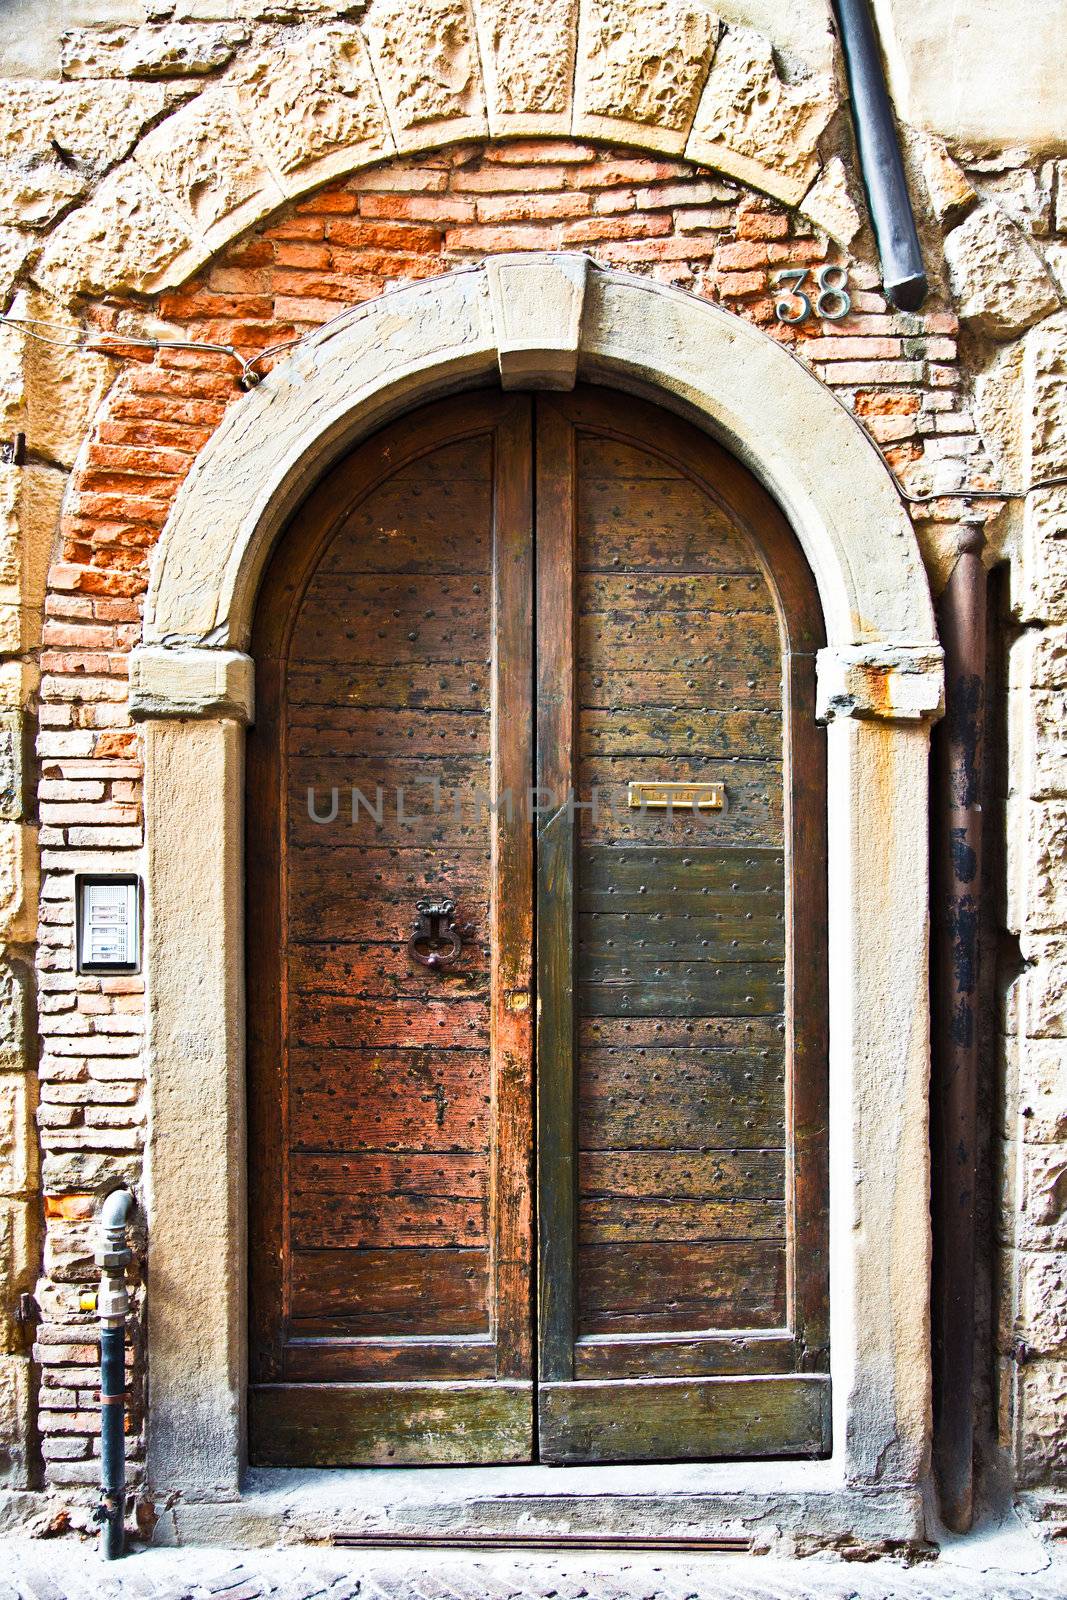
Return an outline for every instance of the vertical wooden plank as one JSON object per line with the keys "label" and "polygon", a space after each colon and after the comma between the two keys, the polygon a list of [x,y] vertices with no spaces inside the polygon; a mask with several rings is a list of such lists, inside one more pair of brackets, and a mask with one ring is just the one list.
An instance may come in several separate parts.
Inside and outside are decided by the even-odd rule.
{"label": "vertical wooden plank", "polygon": [[533,940],[533,851],[527,799],[533,772],[533,559],[532,402],[526,395],[504,400],[494,450],[493,634],[491,703],[492,751],[491,1047],[493,1063],[493,1139],[491,1176],[492,1256],[496,1293],[497,1377],[529,1378],[532,1370],[532,1316],[533,1042],[531,1003]]}
{"label": "vertical wooden plank", "polygon": [[[282,678],[277,631],[262,625],[255,642],[257,718],[247,738],[245,847],[247,896],[246,967],[249,1065],[257,1080],[248,1098],[248,1206],[256,1221],[255,1248],[250,1251],[249,1365],[255,1381],[276,1381],[281,1376],[289,1268],[285,1205],[287,1179],[277,1171],[288,1162],[286,1052],[282,1039],[280,998],[285,975],[282,876],[285,852],[275,857],[282,826],[278,754],[282,737]],[[275,929],[275,937],[264,941],[259,935],[263,928]]]}
{"label": "vertical wooden plank", "polygon": [[574,939],[575,771],[575,434],[568,418],[548,400],[539,396],[536,410],[537,736],[537,1006],[538,1312],[539,1373],[542,1381],[565,1381],[573,1378],[576,1232]]}
{"label": "vertical wooden plank", "polygon": [[789,1053],[787,1085],[790,1322],[797,1340],[797,1366],[800,1371],[824,1371],[828,1362],[829,1332],[828,1189],[828,1003],[826,957],[828,929],[826,869],[827,825],[825,731],[815,723],[815,652],[804,651],[786,656],[783,665],[786,758],[787,930],[786,1012]]}

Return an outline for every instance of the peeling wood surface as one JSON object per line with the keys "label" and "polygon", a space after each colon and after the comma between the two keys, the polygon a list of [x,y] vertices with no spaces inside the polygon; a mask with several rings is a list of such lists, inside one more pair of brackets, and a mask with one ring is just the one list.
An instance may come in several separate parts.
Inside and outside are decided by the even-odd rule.
{"label": "peeling wood surface", "polygon": [[[567,842],[575,887],[573,915],[540,863],[554,956],[542,962],[541,1006],[552,1014],[553,1055],[574,1064],[552,1072],[555,1142],[539,1145],[539,1185],[555,1228],[541,1243],[542,1305],[564,1294],[571,1345],[557,1314],[551,1367],[542,1359],[538,1436],[542,1460],[648,1460],[820,1452],[826,1445],[829,1385],[789,1376],[825,1359],[806,1347],[801,1319],[825,1309],[825,1260],[807,1255],[824,1228],[824,973],[817,883],[824,852],[809,811],[823,807],[817,736],[791,651],[810,647],[819,630],[813,584],[776,512],[749,477],[681,423],[594,390],[543,402],[554,492],[539,502],[538,541],[552,550],[540,591],[542,678],[550,683],[569,660],[577,693],[565,732],[553,730],[552,751],[569,750],[565,772],[582,802]],[[632,810],[625,802],[633,782],[723,782],[727,806],[714,812]],[[799,907],[791,862],[800,826],[814,855]],[[809,1009],[798,1016],[793,996],[801,966]],[[813,1082],[796,1082],[798,1058]]]}
{"label": "peeling wood surface", "polygon": [[250,1424],[262,1465],[290,1465],[295,1458],[309,1466],[502,1463],[529,1459],[532,1441],[532,1387],[529,1383],[381,1384],[306,1384],[262,1386],[252,1390]]}
{"label": "peeling wood surface", "polygon": [[820,1377],[769,1376],[756,1378],[715,1378],[703,1380],[641,1380],[631,1383],[579,1382],[571,1385],[543,1386],[538,1397],[542,1458],[553,1462],[671,1460],[822,1454],[828,1447],[828,1379]]}
{"label": "peeling wood surface", "polygon": [[[784,844],[780,818],[783,755],[782,648],[774,602],[747,530],[681,469],[622,438],[606,444],[596,431],[597,407],[576,407],[577,471],[574,505],[580,669],[602,688],[577,713],[581,789],[620,782],[624,756],[627,777],[726,781],[726,813],[612,811],[584,827],[576,865],[580,905],[578,971],[581,1016],[623,1018],[784,1017]],[[626,1192],[604,1195],[580,1176],[576,1248],[640,1245],[645,1253],[634,1283],[620,1283],[621,1256],[596,1277],[595,1319],[610,1320],[609,1284],[625,1303],[627,1332],[660,1331],[666,1315],[675,1329],[744,1328],[750,1311],[739,1292],[741,1263],[718,1257],[732,1295],[713,1285],[706,1305],[691,1294],[683,1322],[666,1269],[689,1275],[683,1246],[761,1240],[785,1253],[785,1040],[760,1053],[586,1048],[578,1067],[580,1174],[588,1174],[590,1158],[633,1175]],[[711,691],[700,708],[645,696],[635,707],[615,689],[614,669],[705,681]],[[736,1145],[758,1146],[775,1160],[779,1181],[771,1192],[752,1199]],[[712,685],[719,660],[731,663],[722,688]],[[590,1293],[590,1278],[579,1273],[580,1301]]]}

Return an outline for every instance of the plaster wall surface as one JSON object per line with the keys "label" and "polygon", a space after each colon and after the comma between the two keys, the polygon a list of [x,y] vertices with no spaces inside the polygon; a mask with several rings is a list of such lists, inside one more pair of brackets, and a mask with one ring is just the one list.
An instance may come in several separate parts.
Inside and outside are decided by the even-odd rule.
{"label": "plaster wall surface", "polygon": [[145,6],[140,0],[34,0],[0,0],[0,24],[3,42],[0,46],[0,74],[6,77],[57,78],[60,72],[59,45],[63,32],[72,27],[103,24],[138,23],[145,19]]}
{"label": "plaster wall surface", "polygon": [[1059,153],[1067,144],[1060,62],[1067,25],[1066,0],[957,0],[873,0],[881,31],[895,107],[904,122],[984,154],[991,150],[1019,147]]}

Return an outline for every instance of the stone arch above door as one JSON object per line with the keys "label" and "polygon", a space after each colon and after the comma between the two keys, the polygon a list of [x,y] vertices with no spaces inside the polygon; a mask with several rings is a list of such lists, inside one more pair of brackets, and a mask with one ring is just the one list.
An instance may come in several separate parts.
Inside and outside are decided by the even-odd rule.
{"label": "stone arch above door", "polygon": [[[162,84],[87,91],[79,82],[71,96],[27,105],[29,125],[54,135],[97,104],[127,135],[120,156],[78,207],[60,217],[33,272],[35,282],[58,302],[124,289],[153,293],[185,281],[212,255],[278,206],[335,178],[384,161],[473,139],[558,138],[609,140],[660,155],[680,156],[724,173],[791,206],[800,204],[833,233],[847,181],[839,157],[824,163],[817,147],[839,103],[827,20],[809,27],[804,50],[796,50],[797,22],[791,21],[790,71],[780,72],[774,41],[755,29],[724,21],[702,0],[631,0],[622,6],[598,0],[557,0],[544,6],[525,0],[373,0],[356,22],[333,20],[283,32],[272,40],[235,30],[225,73],[197,93],[168,102]],[[101,69],[113,79],[125,70],[118,58]],[[70,194],[61,187],[55,209],[66,206]]]}
{"label": "stone arch above door", "polygon": [[[438,394],[474,386],[570,388],[578,377],[648,394],[700,424],[748,464],[786,511],[816,578],[829,643],[819,656],[819,712],[829,724],[830,1234],[833,1451],[829,1461],[800,1464],[793,1512],[804,1527],[830,1528],[863,1507],[886,1537],[917,1537],[929,1444],[927,820],[928,725],[940,714],[942,673],[929,592],[911,526],[872,444],[826,390],[771,338],[697,298],[566,255],[505,257],[381,296],[309,338],[230,411],[190,473],[163,532],[152,574],[144,642],[131,659],[130,712],[145,724],[147,1054],[150,1062],[149,1218],[155,1291],[148,1335],[153,1394],[148,1473],[156,1495],[180,1490],[190,1502],[242,1495],[244,1344],[243,724],[253,717],[250,629],[260,575],[288,516],[341,453],[392,416]],[[190,1254],[186,1219],[194,1210],[219,1250]],[[186,1330],[195,1316],[201,1337],[190,1347]],[[190,916],[189,884],[200,892]]]}
{"label": "stone arch above door", "polygon": [[595,265],[582,255],[525,255],[493,258],[487,264],[401,289],[357,308],[309,338],[232,409],[198,459],[163,530],[155,560],[145,620],[145,647],[245,649],[259,576],[279,529],[313,483],[340,453],[392,415],[439,393],[499,378],[505,387],[570,388],[578,375],[652,394],[693,418],[745,461],[776,497],[793,524],[816,578],[832,647],[888,646],[922,654],[937,646],[931,601],[915,535],[885,467],[853,418],[799,362],[763,333],[696,297]]}

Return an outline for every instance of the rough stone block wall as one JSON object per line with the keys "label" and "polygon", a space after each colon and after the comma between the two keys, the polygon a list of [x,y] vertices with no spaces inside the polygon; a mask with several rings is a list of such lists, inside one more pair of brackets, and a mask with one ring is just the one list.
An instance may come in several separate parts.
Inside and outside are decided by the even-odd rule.
{"label": "rough stone block wall", "polygon": [[[44,78],[6,82],[0,114],[0,295],[6,312],[46,319],[52,340],[95,333],[93,354],[0,332],[0,936],[6,949],[0,979],[0,1481],[21,1490],[44,1471],[63,1519],[96,1474],[95,1321],[80,1301],[91,1280],[91,1219],[101,1189],[120,1179],[140,1186],[144,1133],[141,981],[74,976],[73,873],[141,861],[141,742],[127,715],[126,660],[139,628],[151,553],[179,485],[239,391],[234,359],[197,350],[152,352],[121,341],[143,331],[264,351],[393,286],[501,251],[566,247],[714,300],[791,346],[880,442],[904,488],[931,497],[911,508],[935,593],[951,569],[961,517],[985,517],[990,560],[1007,564],[1006,894],[998,975],[994,1280],[998,1439],[1031,1506],[1067,1525],[1067,1296],[1067,734],[1067,489],[969,507],[956,494],[965,485],[1025,487],[1067,469],[1067,161],[986,141],[969,146],[902,129],[932,291],[922,317],[890,311],[882,295],[829,31],[790,15],[785,53],[740,20],[723,23],[696,0],[584,0],[535,8],[518,0],[374,0],[366,7],[248,3],[141,7],[114,1],[107,24],[73,28]],[[789,329],[775,320],[776,270],[847,264],[853,314]],[[144,1375],[134,1338],[131,1451],[140,1450]],[[37,1341],[15,1310],[39,1276]]]}
{"label": "rough stone block wall", "polygon": [[[1001,1403],[1002,1433],[1013,1442],[1018,1481],[1025,1487],[1058,1486],[1051,1506],[1061,1526],[1067,1519],[1067,1163],[1067,626],[1067,487],[1031,493],[1021,510],[1021,558],[1014,571],[1013,611],[1017,627],[1011,644],[1008,682],[1009,780],[1007,788],[1008,928],[1018,941],[1017,958],[1003,1006],[1005,1085],[1002,1130]],[[1029,330],[1020,343],[1025,412],[1021,465],[1029,482],[1067,473],[1067,315],[1059,311]],[[1067,213],[1067,168],[1061,163],[1059,180]]]}

